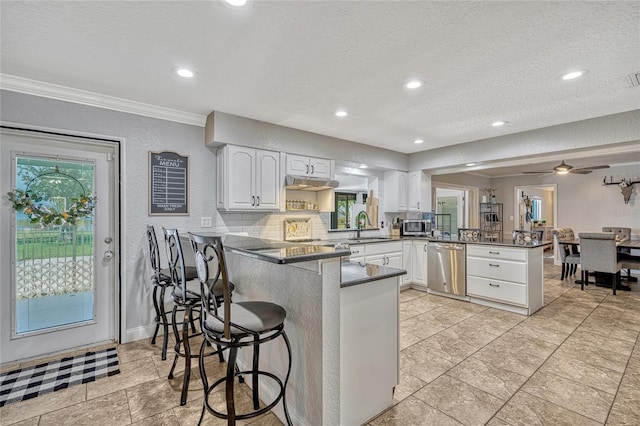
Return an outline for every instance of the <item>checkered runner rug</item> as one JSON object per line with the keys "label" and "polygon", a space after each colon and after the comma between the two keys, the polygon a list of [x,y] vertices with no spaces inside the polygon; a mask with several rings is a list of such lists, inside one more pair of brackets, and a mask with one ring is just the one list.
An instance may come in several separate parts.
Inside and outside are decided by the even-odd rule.
{"label": "checkered runner rug", "polygon": [[75,385],[94,381],[99,378],[119,374],[119,363],[116,348],[111,348],[94,352],[88,352],[83,355],[63,358],[59,360],[41,364],[0,374],[0,407],[10,403],[29,399]]}

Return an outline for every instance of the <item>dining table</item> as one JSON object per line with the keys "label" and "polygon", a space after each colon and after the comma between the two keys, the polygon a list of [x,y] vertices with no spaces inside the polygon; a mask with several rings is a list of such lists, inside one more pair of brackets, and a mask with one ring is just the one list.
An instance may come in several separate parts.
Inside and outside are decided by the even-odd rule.
{"label": "dining table", "polygon": [[[619,250],[624,248],[635,249],[640,249],[640,240],[626,239],[620,241],[616,241],[616,248]],[[580,246],[580,238],[574,238],[572,239],[558,239],[558,245],[571,246],[571,253],[579,253],[578,247]],[[629,282],[637,282],[637,278],[630,275],[622,278]],[[576,280],[575,283],[578,284],[582,284],[582,280]],[[585,284],[589,284],[586,281]]]}

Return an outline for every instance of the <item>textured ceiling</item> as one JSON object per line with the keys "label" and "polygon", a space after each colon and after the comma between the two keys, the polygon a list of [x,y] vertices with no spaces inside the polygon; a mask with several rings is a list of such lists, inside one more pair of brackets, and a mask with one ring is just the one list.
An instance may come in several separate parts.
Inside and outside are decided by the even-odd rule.
{"label": "textured ceiling", "polygon": [[[640,71],[640,2],[556,2],[296,1],[255,1],[240,10],[217,1],[49,2],[0,1],[1,73],[203,115],[215,110],[408,153],[636,109],[640,108],[640,88],[632,88],[627,74]],[[178,65],[194,68],[197,78],[188,81],[178,78],[170,71]],[[589,69],[587,76],[568,82],[558,80],[557,76],[572,69]],[[409,77],[423,78],[427,86],[412,93],[402,87]],[[344,107],[352,113],[346,120],[333,117],[333,111]],[[503,129],[490,127],[494,120],[510,121]],[[411,142],[418,137],[426,141],[421,146]]]}

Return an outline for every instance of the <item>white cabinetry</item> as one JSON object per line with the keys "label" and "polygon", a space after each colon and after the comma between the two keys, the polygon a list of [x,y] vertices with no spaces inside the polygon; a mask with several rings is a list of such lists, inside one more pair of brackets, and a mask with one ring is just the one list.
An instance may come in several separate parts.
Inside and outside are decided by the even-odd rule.
{"label": "white cabinetry", "polygon": [[425,173],[421,170],[416,171],[412,171],[408,173],[408,191],[407,195],[408,205],[408,210],[413,211],[431,211],[431,183],[430,176]]}
{"label": "white cabinetry", "polygon": [[280,180],[280,154],[276,152],[248,148],[230,145],[226,145],[218,150],[217,155],[217,208],[221,210],[249,211],[260,210],[279,210],[281,189]]}
{"label": "white cabinetry", "polygon": [[359,285],[345,287],[340,290],[340,425],[358,425],[364,423],[393,404],[393,389],[399,382],[399,304],[398,279],[394,277]]}
{"label": "white cabinetry", "polygon": [[402,256],[403,264],[402,268],[406,270],[407,274],[402,276],[401,279],[402,284],[401,287],[403,289],[409,287],[412,281],[414,280],[413,261],[412,256],[413,258],[413,243],[410,241],[403,241],[403,247]]}
{"label": "white cabinetry", "polygon": [[402,269],[402,242],[391,242],[387,243],[378,243],[365,245],[365,262],[368,263],[382,265]]}
{"label": "white cabinetry", "polygon": [[286,175],[307,176],[321,178],[332,178],[331,165],[331,160],[327,159],[318,158],[287,154],[286,161]]}
{"label": "white cabinetry", "polygon": [[394,170],[392,171],[386,171],[384,174],[384,212],[398,212],[407,210],[408,174],[405,172]]}
{"label": "white cabinetry", "polygon": [[521,314],[530,315],[542,307],[544,303],[543,290],[543,276],[542,247],[528,248],[515,248],[500,246],[476,245],[468,244],[467,249],[467,295],[471,297],[471,301],[485,305],[500,308]]}
{"label": "white cabinetry", "polygon": [[427,267],[428,263],[427,260],[428,240],[413,240],[412,249],[412,267],[413,283],[418,286],[423,286],[426,290],[427,286]]}

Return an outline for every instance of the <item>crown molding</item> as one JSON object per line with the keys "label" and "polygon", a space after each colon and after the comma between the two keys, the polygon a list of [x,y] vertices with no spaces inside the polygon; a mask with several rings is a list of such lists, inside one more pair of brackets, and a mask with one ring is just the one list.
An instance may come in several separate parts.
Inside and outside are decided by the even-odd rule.
{"label": "crown molding", "polygon": [[0,73],[0,89],[80,104],[102,108],[139,115],[201,127],[205,127],[206,116],[143,103],[96,93],[43,82]]}

